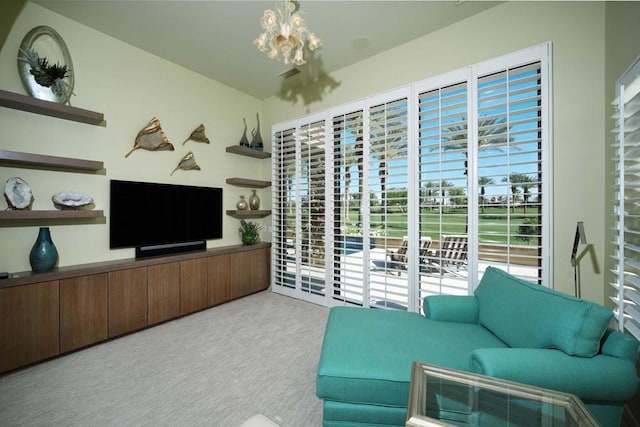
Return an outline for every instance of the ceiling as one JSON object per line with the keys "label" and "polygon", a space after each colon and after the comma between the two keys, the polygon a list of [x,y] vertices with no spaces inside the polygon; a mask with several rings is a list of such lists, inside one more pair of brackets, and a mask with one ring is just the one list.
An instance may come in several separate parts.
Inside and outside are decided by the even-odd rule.
{"label": "ceiling", "polygon": [[[278,94],[283,84],[280,74],[293,67],[267,58],[265,53],[259,52],[252,42],[261,32],[260,19],[265,8],[275,8],[275,1],[260,1],[114,0],[32,0],[36,3],[64,16],[257,98],[262,99]],[[485,1],[358,1],[302,0],[299,5],[309,29],[322,39],[323,45],[306,64],[299,67],[304,74],[305,68],[314,67],[316,76],[327,74],[483,11],[501,2]],[[293,84],[304,85],[304,78]]]}

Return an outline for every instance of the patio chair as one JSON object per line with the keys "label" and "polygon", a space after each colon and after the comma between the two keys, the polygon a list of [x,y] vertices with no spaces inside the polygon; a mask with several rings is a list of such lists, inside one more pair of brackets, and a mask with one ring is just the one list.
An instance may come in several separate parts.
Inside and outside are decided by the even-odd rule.
{"label": "patio chair", "polygon": [[432,238],[427,236],[428,237],[421,237],[420,249],[419,254],[420,259],[419,261],[421,265],[425,264],[427,261],[430,251],[431,244],[432,242]]}
{"label": "patio chair", "polygon": [[390,268],[397,270],[399,277],[402,269],[406,269],[407,262],[408,236],[403,236],[402,242],[400,246],[397,250],[388,250],[387,255],[390,260]]}
{"label": "patio chair", "polygon": [[444,271],[453,272],[450,267],[455,266],[457,272],[463,264],[467,264],[468,242],[468,235],[442,235],[440,243],[440,248],[435,251],[430,251],[426,258],[426,264],[431,271],[439,271],[441,275]]}
{"label": "patio chair", "polygon": [[[401,270],[406,270],[408,257],[407,258],[408,240],[407,236],[404,236],[401,246],[395,251],[388,251],[388,255],[392,261],[391,268],[397,270],[399,276],[401,274]],[[422,263],[423,258],[427,256],[429,248],[432,242],[431,237],[421,237],[420,242],[420,258]]]}

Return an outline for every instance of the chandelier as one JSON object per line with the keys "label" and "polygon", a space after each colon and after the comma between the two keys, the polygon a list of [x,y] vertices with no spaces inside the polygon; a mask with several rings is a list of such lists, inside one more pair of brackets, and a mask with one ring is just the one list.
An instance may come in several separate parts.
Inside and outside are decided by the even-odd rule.
{"label": "chandelier", "polygon": [[254,42],[260,51],[267,52],[267,56],[271,59],[283,60],[285,64],[293,63],[297,65],[301,65],[305,63],[303,51],[306,42],[308,44],[308,48],[312,51],[321,46],[321,40],[307,29],[304,21],[299,12],[299,3],[296,1],[284,0],[277,9],[277,13],[270,9],[265,10],[261,22],[262,27],[264,31]]}

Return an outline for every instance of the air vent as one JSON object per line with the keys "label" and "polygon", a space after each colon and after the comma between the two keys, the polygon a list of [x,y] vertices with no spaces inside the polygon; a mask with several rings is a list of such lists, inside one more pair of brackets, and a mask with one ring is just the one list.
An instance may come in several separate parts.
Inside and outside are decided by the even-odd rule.
{"label": "air vent", "polygon": [[294,67],[279,74],[280,77],[285,80],[294,76],[300,73],[301,71],[297,68]]}

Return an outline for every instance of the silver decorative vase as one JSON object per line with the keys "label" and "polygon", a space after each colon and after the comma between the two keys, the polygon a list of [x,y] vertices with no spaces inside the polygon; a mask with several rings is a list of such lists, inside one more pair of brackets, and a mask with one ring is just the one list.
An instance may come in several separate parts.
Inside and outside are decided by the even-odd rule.
{"label": "silver decorative vase", "polygon": [[251,210],[258,210],[260,206],[260,199],[258,195],[256,194],[256,190],[252,190],[252,194],[249,198],[249,206]]}
{"label": "silver decorative vase", "polygon": [[244,195],[241,195],[239,200],[236,205],[237,210],[247,210],[248,208],[248,204],[246,200]]}

